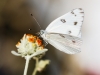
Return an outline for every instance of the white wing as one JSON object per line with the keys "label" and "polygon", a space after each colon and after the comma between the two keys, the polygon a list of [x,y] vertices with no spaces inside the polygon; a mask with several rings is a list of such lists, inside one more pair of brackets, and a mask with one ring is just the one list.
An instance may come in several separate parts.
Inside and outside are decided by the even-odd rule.
{"label": "white wing", "polygon": [[83,21],[84,13],[82,9],[80,8],[76,9],[75,9],[60,17],[55,20],[50,24],[49,25],[46,29],[46,32],[49,33],[54,33],[67,34],[74,36],[78,36],[80,32],[81,26]]}
{"label": "white wing", "polygon": [[66,53],[71,54],[79,53],[80,51],[80,47],[82,42],[80,38],[76,37],[73,37],[68,35],[56,34],[47,34],[46,37],[48,42],[52,45],[57,49],[61,51]]}
{"label": "white wing", "polygon": [[48,43],[49,43],[59,50],[69,54],[74,54],[80,52],[80,47],[82,42],[80,38],[81,38],[81,31],[80,33],[82,23],[83,21],[84,13],[82,9],[80,8],[76,9],[75,9],[60,17],[53,21],[46,29],[43,35],[41,35],[45,41],[46,39]]}

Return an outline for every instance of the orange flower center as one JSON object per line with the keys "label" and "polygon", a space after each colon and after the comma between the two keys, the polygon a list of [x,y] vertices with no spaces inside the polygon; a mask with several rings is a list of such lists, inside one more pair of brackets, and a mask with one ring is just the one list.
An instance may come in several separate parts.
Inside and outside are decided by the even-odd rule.
{"label": "orange flower center", "polygon": [[36,40],[39,46],[42,45],[42,40],[38,39]]}
{"label": "orange flower center", "polygon": [[34,42],[35,41],[33,37],[32,37],[27,40],[30,42]]}

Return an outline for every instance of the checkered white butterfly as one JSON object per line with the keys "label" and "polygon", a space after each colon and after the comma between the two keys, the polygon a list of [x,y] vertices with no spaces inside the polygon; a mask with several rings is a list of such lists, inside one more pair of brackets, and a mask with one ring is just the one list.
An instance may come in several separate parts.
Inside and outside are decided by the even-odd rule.
{"label": "checkered white butterfly", "polygon": [[82,42],[81,37],[81,26],[83,22],[84,14],[84,10],[83,12],[82,8],[78,8],[76,9],[75,9],[58,18],[49,24],[49,26],[44,30],[40,30],[40,35],[45,41],[53,46],[57,49],[61,51],[66,53],[71,54],[79,53],[80,51],[80,47]]}

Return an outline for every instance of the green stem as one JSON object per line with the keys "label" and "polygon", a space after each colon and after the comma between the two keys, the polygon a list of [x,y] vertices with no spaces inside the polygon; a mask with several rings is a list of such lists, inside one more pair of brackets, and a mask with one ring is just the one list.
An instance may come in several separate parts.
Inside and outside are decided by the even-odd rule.
{"label": "green stem", "polygon": [[37,71],[37,68],[39,59],[38,58],[34,58],[36,61],[35,68],[32,74],[32,75],[36,75]]}

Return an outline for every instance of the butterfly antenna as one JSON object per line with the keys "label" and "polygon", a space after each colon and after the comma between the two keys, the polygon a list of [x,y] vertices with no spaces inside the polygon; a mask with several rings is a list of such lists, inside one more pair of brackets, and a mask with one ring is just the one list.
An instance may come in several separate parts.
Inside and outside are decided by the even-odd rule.
{"label": "butterfly antenna", "polygon": [[38,25],[41,30],[41,27],[37,20],[36,19],[33,15],[32,13],[31,15],[34,19]]}

